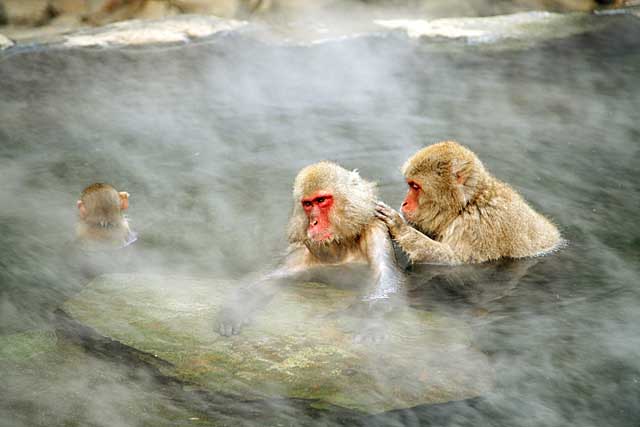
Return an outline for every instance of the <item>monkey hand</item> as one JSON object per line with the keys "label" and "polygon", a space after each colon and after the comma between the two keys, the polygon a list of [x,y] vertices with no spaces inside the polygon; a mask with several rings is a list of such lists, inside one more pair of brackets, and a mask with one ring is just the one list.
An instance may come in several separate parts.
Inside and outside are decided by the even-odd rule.
{"label": "monkey hand", "polygon": [[386,341],[388,338],[388,334],[383,322],[381,319],[371,319],[367,320],[362,320],[357,331],[352,339],[356,343],[380,343]]}
{"label": "monkey hand", "polygon": [[389,313],[392,309],[392,305],[388,299],[378,299],[376,300],[364,300],[350,306],[348,309],[351,315],[355,317],[356,321],[355,329],[353,339],[355,343],[379,343],[388,340],[388,333],[385,324],[385,315]]}
{"label": "monkey hand", "polygon": [[218,315],[216,327],[219,334],[223,336],[227,336],[238,335],[243,326],[249,323],[249,317],[246,311],[235,307],[224,307]]}
{"label": "monkey hand", "polygon": [[407,224],[403,217],[395,210],[384,203],[379,201],[376,206],[376,217],[383,221],[387,226],[391,235],[395,238]]}

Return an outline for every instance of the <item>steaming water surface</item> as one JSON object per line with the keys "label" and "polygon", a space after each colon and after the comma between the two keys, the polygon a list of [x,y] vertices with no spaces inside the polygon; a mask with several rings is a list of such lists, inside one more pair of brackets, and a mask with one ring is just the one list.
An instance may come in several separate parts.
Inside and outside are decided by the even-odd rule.
{"label": "steaming water surface", "polygon": [[512,184],[538,209],[557,222],[570,245],[558,253],[541,259],[450,269],[416,268],[410,272],[409,301],[415,307],[445,312],[472,324],[475,344],[488,356],[497,373],[496,390],[481,398],[438,406],[426,406],[369,417],[339,409],[317,410],[300,401],[233,402],[156,381],[152,375],[114,356],[84,353],[53,357],[53,365],[16,372],[3,367],[1,425],[265,425],[315,424],[378,425],[571,425],[590,426],[637,425],[640,415],[638,252],[640,247],[638,165],[640,158],[640,21],[631,15],[590,17],[605,25],[599,30],[510,50],[455,41],[413,40],[399,33],[384,33],[313,45],[270,45],[243,34],[220,34],[206,43],[132,49],[87,49],[29,48],[0,56],[0,236],[0,329],[4,337],[26,332],[51,333],[54,309],[83,286],[65,270],[65,242],[72,238],[75,200],[88,182],[107,181],[131,193],[130,218],[140,237],[140,270],[242,279],[275,263],[286,244],[284,230],[290,208],[290,187],[297,170],[312,162],[328,158],[379,182],[382,199],[397,207],[406,189],[398,167],[421,146],[443,139],[456,139],[472,148],[496,176]]}

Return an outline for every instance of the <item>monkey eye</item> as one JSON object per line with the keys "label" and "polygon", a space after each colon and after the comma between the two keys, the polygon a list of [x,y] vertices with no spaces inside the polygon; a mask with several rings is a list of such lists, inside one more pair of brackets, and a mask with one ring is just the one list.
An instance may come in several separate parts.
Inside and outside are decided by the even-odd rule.
{"label": "monkey eye", "polygon": [[322,203],[325,201],[325,197],[320,197],[316,199],[316,202],[321,204]]}
{"label": "monkey eye", "polygon": [[307,200],[306,200],[302,202],[302,205],[305,207],[310,207],[312,206],[312,202]]}
{"label": "monkey eye", "polygon": [[413,181],[408,183],[409,187],[417,191],[421,189],[420,185],[419,185]]}

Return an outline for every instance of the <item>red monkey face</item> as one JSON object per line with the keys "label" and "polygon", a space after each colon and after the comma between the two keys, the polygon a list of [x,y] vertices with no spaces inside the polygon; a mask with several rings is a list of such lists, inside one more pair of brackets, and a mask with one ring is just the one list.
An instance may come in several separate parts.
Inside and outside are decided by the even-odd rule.
{"label": "red monkey face", "polygon": [[333,238],[329,214],[333,204],[333,195],[326,193],[319,193],[302,199],[301,203],[309,222],[307,232],[308,237],[315,241],[322,241]]}
{"label": "red monkey face", "polygon": [[418,209],[419,205],[419,197],[422,191],[422,186],[413,180],[408,180],[407,183],[409,187],[407,194],[401,208],[402,212],[407,219],[411,221],[411,220],[415,213]]}

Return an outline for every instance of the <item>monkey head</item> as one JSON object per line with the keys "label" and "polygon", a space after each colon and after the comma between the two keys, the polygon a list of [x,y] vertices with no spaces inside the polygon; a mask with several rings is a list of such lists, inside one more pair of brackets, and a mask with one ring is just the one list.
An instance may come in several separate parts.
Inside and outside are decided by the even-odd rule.
{"label": "monkey head", "polygon": [[79,239],[87,241],[99,241],[119,243],[126,242],[130,237],[130,231],[127,220],[124,216],[124,211],[129,207],[129,194],[125,192],[118,192],[112,185],[101,183],[95,183],[85,188],[82,192],[80,198],[76,203],[79,217],[77,232]]}
{"label": "monkey head", "polygon": [[120,221],[122,217],[122,212],[129,208],[129,193],[125,192],[118,192],[112,185],[101,183],[96,183],[87,187],[82,191],[80,199],[76,203],[81,220],[86,222],[95,224],[102,223],[114,223]]}
{"label": "monkey head", "polygon": [[437,223],[439,216],[443,219],[449,215],[458,213],[472,200],[485,173],[483,165],[474,153],[454,141],[444,141],[424,148],[409,158],[402,168],[402,172],[409,187],[406,197],[402,204],[401,210],[405,218],[410,222],[423,228],[433,231],[433,227],[425,227],[429,224]]}
{"label": "monkey head", "polygon": [[325,161],[306,167],[300,171],[295,180],[293,190],[294,208],[289,224],[289,239],[290,243],[301,242],[308,244],[326,244],[353,239],[359,235],[363,229],[374,217],[375,199],[376,201],[375,185],[361,178],[357,171],[349,171],[334,163]]}

